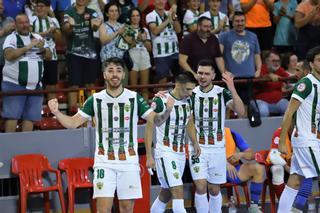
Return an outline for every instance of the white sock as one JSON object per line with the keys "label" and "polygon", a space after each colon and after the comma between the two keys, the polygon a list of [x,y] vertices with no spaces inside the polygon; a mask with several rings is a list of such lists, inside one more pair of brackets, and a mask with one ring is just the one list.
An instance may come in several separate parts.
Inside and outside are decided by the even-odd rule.
{"label": "white sock", "polygon": [[172,209],[174,213],[186,213],[186,211],[184,207],[184,200],[182,199],[173,199],[172,202]]}
{"label": "white sock", "polygon": [[278,213],[287,213],[291,212],[292,206],[296,197],[298,190],[293,189],[286,185],[284,190],[281,195],[279,202]]}
{"label": "white sock", "polygon": [[209,207],[210,213],[219,213],[221,212],[222,204],[222,197],[220,191],[219,194],[215,196],[214,196],[210,194]]}
{"label": "white sock", "polygon": [[159,198],[158,196],[155,201],[153,203],[150,210],[151,213],[161,213],[165,212],[167,203],[162,202]]}
{"label": "white sock", "polygon": [[195,205],[197,213],[208,213],[209,211],[209,204],[207,196],[207,193],[203,194],[199,194],[195,193]]}

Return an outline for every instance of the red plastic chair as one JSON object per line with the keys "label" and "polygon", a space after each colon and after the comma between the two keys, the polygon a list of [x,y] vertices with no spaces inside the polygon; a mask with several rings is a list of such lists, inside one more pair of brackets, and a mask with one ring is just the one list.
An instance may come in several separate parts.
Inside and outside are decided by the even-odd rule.
{"label": "red plastic chair", "polygon": [[[25,213],[27,208],[27,197],[29,193],[44,193],[45,203],[45,212],[50,212],[49,191],[58,191],[62,212],[64,213],[66,212],[64,200],[62,187],[61,178],[59,170],[52,168],[48,160],[45,155],[39,154],[29,154],[25,155],[17,155],[12,158],[12,165],[11,169],[13,173],[19,176],[20,186],[20,212]],[[56,173],[56,184],[48,186],[45,186],[42,175],[47,172]]]}
{"label": "red plastic chair", "polygon": [[265,165],[266,179],[264,182],[263,187],[262,195],[261,199],[261,203],[262,211],[265,212],[265,207],[266,195],[267,187],[269,187],[270,203],[271,213],[275,213],[276,211],[276,206],[275,199],[276,195],[273,186],[271,176],[270,168],[270,164],[268,164],[266,160],[268,156],[269,152],[269,150],[262,150],[255,153],[255,161],[259,163]]}
{"label": "red plastic chair", "polygon": [[234,189],[235,195],[235,197],[237,201],[237,206],[239,209],[240,205],[240,196],[238,186],[241,186],[243,190],[245,197],[246,201],[246,205],[248,209],[250,206],[250,197],[248,188],[247,183],[248,182],[244,182],[240,184],[230,183],[226,183],[221,185],[221,188],[226,188],[227,190],[227,195],[229,200],[233,193],[232,189]]}
{"label": "red plastic chair", "polygon": [[[68,211],[71,213],[75,212],[74,211],[75,193],[76,189],[83,188],[87,188],[91,191],[91,195],[92,195],[93,189],[93,185],[90,179],[90,175],[89,173],[93,166],[94,162],[95,161],[91,158],[87,158],[83,157],[85,158],[70,158],[62,160],[59,163],[59,167],[62,171],[66,172],[68,185]],[[96,212],[96,200],[94,199],[93,198],[91,204],[92,212]]]}

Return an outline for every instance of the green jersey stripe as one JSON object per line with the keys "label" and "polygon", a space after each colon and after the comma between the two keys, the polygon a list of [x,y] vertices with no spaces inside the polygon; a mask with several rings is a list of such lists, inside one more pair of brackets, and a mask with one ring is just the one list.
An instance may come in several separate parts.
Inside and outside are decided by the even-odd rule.
{"label": "green jersey stripe", "polygon": [[28,82],[28,62],[26,61],[20,61],[19,64],[19,72],[18,79],[19,85],[24,86],[26,86]]}
{"label": "green jersey stripe", "polygon": [[[183,152],[184,145],[185,133],[186,128],[183,128],[182,133],[180,144],[180,150],[178,151]],[[182,105],[183,109],[183,124],[185,127],[186,123],[187,115],[186,105]]]}
{"label": "green jersey stripe", "polygon": [[108,111],[108,158],[109,160],[113,160],[115,159],[114,155],[113,140],[113,131],[112,133],[113,125],[113,103],[107,103]]}
{"label": "green jersey stripe", "polygon": [[218,96],[218,122],[217,137],[217,141],[221,141],[222,139],[222,126],[221,128],[222,120],[222,112],[221,114],[222,108],[221,101],[222,101],[221,99],[222,93],[219,93]]}
{"label": "green jersey stripe", "polygon": [[43,32],[43,27],[42,20],[43,19],[39,18],[39,32]]}
{"label": "green jersey stripe", "polygon": [[320,172],[318,164],[316,160],[315,156],[311,147],[309,147],[309,151],[311,155],[312,160],[315,168],[318,175],[319,176],[320,176]]}
{"label": "green jersey stripe", "polygon": [[161,164],[164,176],[166,182],[168,186],[169,187],[170,187],[168,179],[167,174],[164,163],[163,158],[160,158],[161,162]]}
{"label": "green jersey stripe", "polygon": [[177,138],[179,131],[179,118],[180,120],[179,111],[179,106],[175,105],[177,106],[174,106],[175,110],[175,117],[176,115],[175,121],[174,136],[172,144],[173,144],[173,147],[172,147],[175,152],[177,152],[177,148],[178,144]]}
{"label": "green jersey stripe", "polygon": [[162,54],[161,53],[161,44],[159,43],[157,43],[157,47],[158,55]]}
{"label": "green jersey stripe", "polygon": [[318,99],[317,84],[313,84],[314,90],[314,97],[312,105],[312,109],[311,122],[311,132],[315,134],[316,132],[316,111]]}
{"label": "green jersey stripe", "polygon": [[119,134],[119,142],[120,146],[118,151],[119,159],[120,160],[126,160],[126,158],[124,146],[124,105],[126,104],[122,103],[118,103],[119,107]]}
{"label": "green jersey stripe", "polygon": [[214,145],[214,141],[213,126],[213,102],[214,98],[212,97],[210,97],[208,98],[209,102],[209,110],[208,108],[209,114],[209,121],[208,125],[209,127],[208,140],[208,144],[213,145]]}
{"label": "green jersey stripe", "polygon": [[199,143],[201,144],[205,144],[205,139],[203,126],[204,126],[203,122],[203,118],[204,106],[203,107],[204,103],[204,99],[203,97],[199,97],[200,102],[199,111],[199,132],[200,130],[199,135]]}
{"label": "green jersey stripe", "polygon": [[130,104],[130,126],[129,141],[129,148],[134,146],[133,135],[133,125],[134,109],[134,98],[129,98]]}
{"label": "green jersey stripe", "polygon": [[169,43],[167,42],[164,43],[165,47],[165,52],[166,54],[169,53]]}
{"label": "green jersey stripe", "polygon": [[97,110],[98,126],[98,147],[103,150],[104,149],[103,145],[102,130],[103,126],[102,128],[102,115],[101,104],[102,100],[100,99],[96,99],[97,103]]}

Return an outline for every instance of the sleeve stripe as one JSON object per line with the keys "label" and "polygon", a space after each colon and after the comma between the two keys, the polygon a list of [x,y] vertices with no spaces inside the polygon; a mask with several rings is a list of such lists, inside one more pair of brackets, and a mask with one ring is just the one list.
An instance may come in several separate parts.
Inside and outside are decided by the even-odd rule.
{"label": "sleeve stripe", "polygon": [[89,119],[92,117],[81,110],[78,110],[78,113],[83,117]]}
{"label": "sleeve stripe", "polygon": [[152,109],[149,109],[141,116],[144,120],[153,110]]}
{"label": "sleeve stripe", "polygon": [[292,98],[294,98],[301,102],[303,102],[304,99],[296,94],[293,93],[291,97]]}

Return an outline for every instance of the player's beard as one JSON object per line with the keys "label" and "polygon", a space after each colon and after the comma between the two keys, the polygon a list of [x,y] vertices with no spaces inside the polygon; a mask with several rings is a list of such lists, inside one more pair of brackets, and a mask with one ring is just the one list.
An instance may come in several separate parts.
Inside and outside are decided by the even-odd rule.
{"label": "player's beard", "polygon": [[107,84],[110,89],[116,89],[120,87],[121,85],[121,79],[117,78],[113,78],[118,80],[118,82],[114,82],[111,80],[113,79],[107,80]]}

